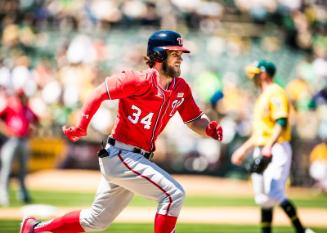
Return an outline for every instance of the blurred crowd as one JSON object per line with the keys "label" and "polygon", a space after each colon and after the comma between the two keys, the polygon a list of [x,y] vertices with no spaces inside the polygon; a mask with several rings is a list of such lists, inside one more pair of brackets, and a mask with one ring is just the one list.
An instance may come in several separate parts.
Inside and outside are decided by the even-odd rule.
{"label": "blurred crowd", "polygon": [[[185,127],[174,123],[180,120],[177,115],[172,121],[158,143],[157,160],[175,172],[205,172],[213,174],[229,176],[243,173],[229,163],[231,152],[249,135],[251,128],[251,111],[255,93],[254,89],[243,73],[245,65],[261,58],[272,60],[277,66],[276,82],[285,87],[294,106],[292,118],[295,154],[294,183],[301,183],[303,177],[307,177],[310,159],[309,155],[316,145],[326,145],[327,131],[327,2],[323,0],[229,0],[212,1],[206,0],[145,0],[141,1],[133,0],[1,0],[0,5],[1,38],[0,55],[0,80],[1,92],[13,93],[22,88],[29,97],[31,106],[41,119],[41,126],[38,131],[39,136],[50,136],[61,137],[61,125],[72,123],[79,114],[76,110],[80,107],[90,91],[107,76],[123,69],[146,69],[144,60],[147,39],[151,32],[159,28],[166,28],[178,30],[185,36],[185,44],[191,51],[191,55],[185,56],[182,71],[183,76],[191,82],[196,99],[210,116],[220,120],[225,129],[225,138],[223,144],[217,144],[211,140],[198,138]],[[91,124],[88,141],[100,141],[111,131],[117,103],[109,102],[100,107]],[[327,155],[320,151],[321,156],[311,156],[311,162],[321,160],[327,165]],[[7,100],[0,98],[0,104]],[[327,178],[327,167],[325,173]]]}

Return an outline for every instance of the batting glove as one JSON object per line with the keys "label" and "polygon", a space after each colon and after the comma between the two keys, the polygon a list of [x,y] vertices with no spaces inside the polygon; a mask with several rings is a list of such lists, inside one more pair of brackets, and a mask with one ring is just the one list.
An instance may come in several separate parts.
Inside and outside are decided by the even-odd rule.
{"label": "batting glove", "polygon": [[222,141],[223,137],[223,131],[222,127],[218,124],[219,123],[215,121],[211,121],[206,128],[206,132],[207,136],[208,136],[216,140]]}
{"label": "batting glove", "polygon": [[67,138],[73,142],[75,142],[81,138],[82,137],[87,135],[86,130],[79,127],[70,127],[64,126],[62,129],[64,134],[68,137]]}

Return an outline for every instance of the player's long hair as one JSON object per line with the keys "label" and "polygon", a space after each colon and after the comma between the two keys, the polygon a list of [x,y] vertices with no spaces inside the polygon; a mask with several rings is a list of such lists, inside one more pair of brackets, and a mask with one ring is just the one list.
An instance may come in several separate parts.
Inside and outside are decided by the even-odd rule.
{"label": "player's long hair", "polygon": [[155,62],[155,61],[150,59],[148,56],[144,56],[144,60],[147,65],[151,68],[154,66]]}

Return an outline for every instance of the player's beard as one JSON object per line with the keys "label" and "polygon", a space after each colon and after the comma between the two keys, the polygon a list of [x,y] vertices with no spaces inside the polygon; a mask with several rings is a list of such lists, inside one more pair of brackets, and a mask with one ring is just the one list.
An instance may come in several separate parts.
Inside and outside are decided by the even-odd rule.
{"label": "player's beard", "polygon": [[181,73],[181,71],[180,67],[178,67],[170,66],[167,62],[167,60],[163,61],[162,67],[164,74],[170,77],[176,78],[174,77],[179,77]]}

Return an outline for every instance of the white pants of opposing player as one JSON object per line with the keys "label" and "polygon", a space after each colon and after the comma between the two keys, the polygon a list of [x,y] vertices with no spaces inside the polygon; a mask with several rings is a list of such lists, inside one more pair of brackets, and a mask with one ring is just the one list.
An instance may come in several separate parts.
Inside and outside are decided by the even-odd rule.
{"label": "white pants of opposing player", "polygon": [[[277,143],[273,146],[272,151],[272,160],[263,174],[252,174],[252,180],[255,197],[255,202],[259,205],[264,208],[270,208],[286,199],[285,189],[285,185],[288,178],[291,164],[292,150],[290,144],[287,142],[283,143]],[[255,148],[253,155],[255,157],[260,156],[260,148]]]}
{"label": "white pants of opposing player", "polygon": [[98,188],[95,199],[91,208],[82,210],[80,216],[80,222],[85,231],[101,231],[107,228],[119,214],[129,203],[135,193],[154,200],[158,201],[157,213],[163,215],[178,216],[180,212],[185,195],[185,193],[181,185],[166,172],[154,163],[146,159],[143,155],[124,150],[119,149],[113,146],[106,146],[110,156],[103,158],[99,158],[100,167],[102,175],[101,181]]}

